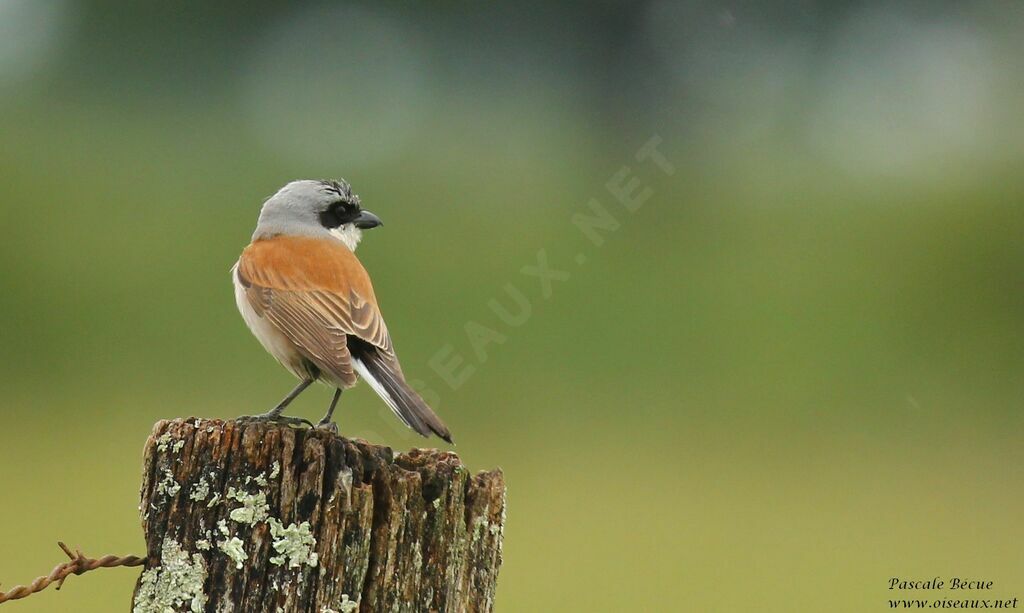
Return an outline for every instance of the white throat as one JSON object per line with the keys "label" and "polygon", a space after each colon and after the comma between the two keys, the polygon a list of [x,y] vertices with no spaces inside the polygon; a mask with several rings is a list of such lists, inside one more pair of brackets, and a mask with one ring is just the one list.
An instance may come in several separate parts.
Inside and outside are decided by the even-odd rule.
{"label": "white throat", "polygon": [[330,230],[330,234],[342,241],[351,251],[355,251],[362,237],[362,232],[353,224],[344,224]]}

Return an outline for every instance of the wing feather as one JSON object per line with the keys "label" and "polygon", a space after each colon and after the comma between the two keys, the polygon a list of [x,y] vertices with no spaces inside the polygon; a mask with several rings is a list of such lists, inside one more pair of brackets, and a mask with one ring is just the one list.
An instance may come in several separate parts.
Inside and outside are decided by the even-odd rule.
{"label": "wing feather", "polygon": [[315,239],[277,237],[252,243],[243,253],[235,270],[248,301],[259,316],[265,318],[288,338],[302,355],[340,386],[349,387],[355,384],[357,370],[366,378],[401,420],[424,436],[432,432],[451,442],[449,430],[417,393],[406,383],[366,271],[347,248],[339,243]]}
{"label": "wing feather", "polygon": [[239,261],[236,274],[245,290],[246,298],[258,315],[268,320],[288,338],[305,358],[346,388],[355,384],[355,376],[347,343],[348,335],[355,336],[391,355],[394,351],[386,326],[379,311],[367,273],[348,249],[331,241],[279,238],[255,242],[244,251]]}

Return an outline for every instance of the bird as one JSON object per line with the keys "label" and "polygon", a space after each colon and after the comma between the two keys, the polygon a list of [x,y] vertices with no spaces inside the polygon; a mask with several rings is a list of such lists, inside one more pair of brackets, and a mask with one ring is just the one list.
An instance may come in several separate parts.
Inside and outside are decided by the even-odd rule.
{"label": "bird", "polygon": [[363,208],[360,199],[345,180],[295,180],[285,185],[263,203],[252,238],[231,270],[237,307],[248,327],[269,354],[301,381],[286,397],[266,413],[240,418],[249,421],[265,421],[313,425],[308,421],[281,415],[287,406],[316,380],[336,389],[328,409],[316,427],[338,431],[332,417],[343,390],[354,387],[358,378],[364,379],[403,423],[425,438],[432,434],[452,444],[449,428],[406,381],[366,269],[354,254],[364,231],[383,225],[380,218]]}

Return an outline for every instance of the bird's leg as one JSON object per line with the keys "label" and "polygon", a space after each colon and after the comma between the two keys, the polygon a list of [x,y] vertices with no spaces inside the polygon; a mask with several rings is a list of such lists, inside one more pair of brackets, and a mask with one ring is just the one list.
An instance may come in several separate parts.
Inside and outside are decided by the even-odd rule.
{"label": "bird's leg", "polygon": [[263,414],[252,416],[242,416],[236,421],[249,422],[270,422],[283,423],[287,425],[308,425],[312,427],[311,422],[302,418],[284,417],[282,413],[286,407],[308,387],[314,382],[314,379],[310,378],[301,381],[281,402],[268,412]]}
{"label": "bird's leg", "polygon": [[337,388],[334,395],[326,415],[317,423],[316,427],[318,428],[331,430],[337,433],[338,429],[337,425],[332,420],[332,416],[342,392],[342,388]]}

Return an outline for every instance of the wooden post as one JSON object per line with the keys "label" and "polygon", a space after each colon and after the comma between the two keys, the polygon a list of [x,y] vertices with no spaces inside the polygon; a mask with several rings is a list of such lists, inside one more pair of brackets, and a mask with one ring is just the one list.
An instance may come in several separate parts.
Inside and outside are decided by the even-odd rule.
{"label": "wooden post", "polygon": [[456,454],[426,448],[395,455],[390,448],[342,438],[325,431],[192,418],[158,422],[146,443],[140,508],[147,546],[147,563],[133,596],[133,612],[142,613],[173,611],[301,613],[403,611],[491,611],[501,557],[505,504],[505,486],[500,469],[470,476]]}

